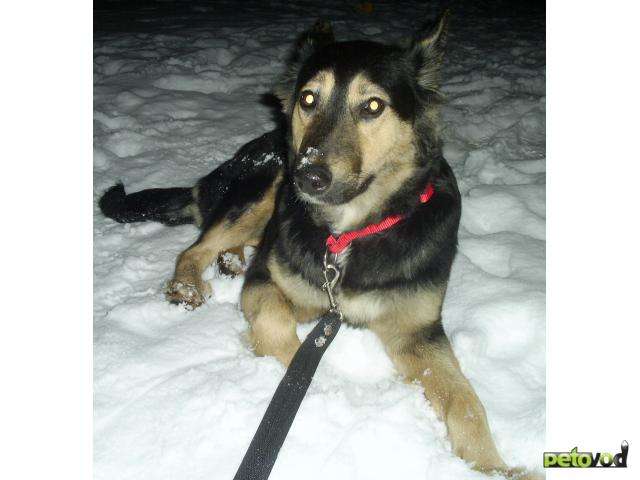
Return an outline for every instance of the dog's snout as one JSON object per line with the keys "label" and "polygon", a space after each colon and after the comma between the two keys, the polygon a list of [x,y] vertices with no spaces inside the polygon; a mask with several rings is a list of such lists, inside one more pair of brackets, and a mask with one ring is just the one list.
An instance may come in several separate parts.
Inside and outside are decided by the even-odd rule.
{"label": "dog's snout", "polygon": [[320,194],[330,186],[332,179],[332,174],[327,168],[320,166],[310,166],[298,170],[295,174],[295,180],[301,190],[305,193],[312,195]]}

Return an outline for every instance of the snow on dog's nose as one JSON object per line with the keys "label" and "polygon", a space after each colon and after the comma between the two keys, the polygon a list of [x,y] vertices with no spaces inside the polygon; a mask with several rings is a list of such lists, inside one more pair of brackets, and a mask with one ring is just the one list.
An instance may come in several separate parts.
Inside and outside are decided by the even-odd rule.
{"label": "snow on dog's nose", "polygon": [[330,170],[319,163],[321,154],[318,148],[312,147],[307,147],[305,152],[299,159],[294,175],[294,180],[299,189],[304,193],[312,196],[317,195],[327,190],[331,184],[333,175]]}

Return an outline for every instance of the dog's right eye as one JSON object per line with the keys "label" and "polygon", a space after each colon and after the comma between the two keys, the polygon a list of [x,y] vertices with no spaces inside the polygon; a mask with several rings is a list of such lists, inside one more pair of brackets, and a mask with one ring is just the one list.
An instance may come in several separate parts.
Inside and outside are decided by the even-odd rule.
{"label": "dog's right eye", "polygon": [[300,103],[301,107],[308,110],[314,108],[316,104],[316,98],[313,92],[307,90],[302,92],[300,99]]}
{"label": "dog's right eye", "polygon": [[381,99],[376,97],[372,97],[365,103],[363,107],[363,111],[367,117],[372,118],[378,117],[381,114],[385,107],[384,103]]}

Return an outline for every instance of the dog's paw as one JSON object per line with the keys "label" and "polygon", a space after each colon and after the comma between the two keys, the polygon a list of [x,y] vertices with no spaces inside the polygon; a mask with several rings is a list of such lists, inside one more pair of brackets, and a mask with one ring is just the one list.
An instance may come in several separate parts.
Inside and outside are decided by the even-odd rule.
{"label": "dog's paw", "polygon": [[246,262],[242,248],[233,248],[235,249],[230,249],[223,252],[218,256],[217,263],[219,272],[224,275],[234,277],[240,274],[243,274],[246,268]]}
{"label": "dog's paw", "polygon": [[165,291],[165,295],[167,299],[171,304],[182,305],[189,309],[194,309],[202,305],[210,295],[210,289],[207,283],[203,282],[199,282],[199,284],[183,282],[182,280],[172,279],[166,286]]}

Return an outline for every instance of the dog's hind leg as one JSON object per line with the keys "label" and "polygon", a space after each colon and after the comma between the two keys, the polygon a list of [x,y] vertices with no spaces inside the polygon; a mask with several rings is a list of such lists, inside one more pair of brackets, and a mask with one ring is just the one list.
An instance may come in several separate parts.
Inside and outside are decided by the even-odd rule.
{"label": "dog's hind leg", "polygon": [[446,424],[454,452],[477,470],[485,472],[497,471],[509,474],[511,473],[499,455],[492,438],[484,409],[472,386],[461,371],[457,360],[442,327],[439,319],[427,326],[409,334],[399,333],[390,328],[376,329],[399,372],[410,381],[418,381],[423,385],[425,395],[438,415]]}
{"label": "dog's hind leg", "polygon": [[173,279],[168,284],[166,290],[166,297],[171,303],[182,304],[194,308],[204,303],[211,292],[208,283],[202,280],[203,271],[210,265],[222,254],[230,250],[235,251],[241,251],[246,246],[257,246],[261,239],[266,225],[272,215],[275,204],[276,193],[280,183],[279,176],[271,184],[262,196],[252,204],[244,206],[241,213],[228,213],[221,219],[204,231],[196,243],[181,254],[178,258]]}

